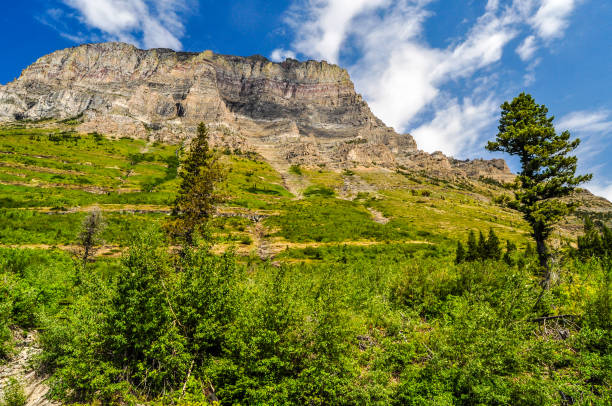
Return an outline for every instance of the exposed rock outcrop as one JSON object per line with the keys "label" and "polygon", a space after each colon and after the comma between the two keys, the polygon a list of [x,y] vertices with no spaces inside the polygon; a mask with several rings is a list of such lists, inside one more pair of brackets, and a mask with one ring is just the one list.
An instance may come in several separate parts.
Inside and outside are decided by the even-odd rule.
{"label": "exposed rock outcrop", "polygon": [[[261,56],[241,57],[214,54],[211,50],[200,53],[175,52],[167,49],[141,50],[123,43],[102,43],[85,45],[58,51],[42,57],[24,71],[18,79],[0,88],[0,121],[77,119],[79,131],[177,142],[194,132],[195,126],[202,121],[209,123],[215,131],[212,138],[216,144],[235,149],[254,150],[280,167],[296,163],[337,167],[356,165],[402,166],[450,175],[474,176],[483,164],[462,163],[458,165],[441,154],[429,154],[419,151],[411,135],[397,133],[372,114],[367,104],[355,90],[347,71],[335,65],[314,61],[301,62],[291,59],[281,63],[274,63]],[[504,177],[511,176],[505,165],[486,164],[490,175]]]}

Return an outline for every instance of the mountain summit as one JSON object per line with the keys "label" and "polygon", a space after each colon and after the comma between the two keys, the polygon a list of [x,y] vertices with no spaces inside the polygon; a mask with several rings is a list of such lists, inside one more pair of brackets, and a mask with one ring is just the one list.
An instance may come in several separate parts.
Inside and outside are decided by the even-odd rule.
{"label": "mountain summit", "polygon": [[164,141],[178,142],[193,133],[197,123],[204,121],[213,128],[213,142],[218,146],[257,152],[282,171],[293,164],[320,165],[331,167],[369,166],[400,167],[431,172],[439,176],[488,177],[507,181],[513,177],[503,160],[482,161],[461,161],[446,157],[441,153],[429,154],[418,150],[412,135],[397,133],[375,116],[355,89],[347,70],[326,62],[287,60],[281,63],[274,63],[261,56],[240,57],[214,54],[211,50],[200,53],[177,52],[167,49],[142,50],[120,42],[83,45],[58,51],[42,57],[24,71],[18,79],[0,88],[0,121],[77,120],[79,131]]}

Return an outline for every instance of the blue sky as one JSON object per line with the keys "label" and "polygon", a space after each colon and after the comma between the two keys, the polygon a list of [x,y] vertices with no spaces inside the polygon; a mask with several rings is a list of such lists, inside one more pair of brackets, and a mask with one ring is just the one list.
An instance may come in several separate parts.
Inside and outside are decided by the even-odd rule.
{"label": "blue sky", "polygon": [[[143,48],[162,47],[191,51],[212,50],[219,53],[243,55],[261,54],[275,60],[293,57],[300,59],[325,59],[348,69],[359,92],[366,98],[375,114],[399,131],[413,134],[420,148],[430,152],[437,150],[461,158],[490,157],[482,145],[495,136],[500,104],[523,91],[529,92],[555,115],[557,131],[568,129],[584,141],[579,151],[580,170],[595,173],[589,189],[612,200],[612,10],[612,0],[304,0],[280,1],[242,0],[227,2],[207,0],[30,0],[22,3],[7,2],[0,17],[0,46],[5,56],[0,67],[0,83],[10,82],[28,65],[44,54],[80,43],[118,40],[132,43]],[[515,161],[509,160],[511,167],[517,169]]]}

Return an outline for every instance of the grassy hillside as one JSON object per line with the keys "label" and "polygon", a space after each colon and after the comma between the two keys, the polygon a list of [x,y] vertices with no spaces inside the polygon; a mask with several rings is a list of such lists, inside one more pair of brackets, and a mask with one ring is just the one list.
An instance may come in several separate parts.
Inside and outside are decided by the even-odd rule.
{"label": "grassy hillside", "polygon": [[[228,199],[220,209],[224,216],[215,221],[215,242],[242,241],[254,237],[253,222],[239,220],[241,215],[258,214],[266,217],[261,221],[268,231],[266,238],[279,245],[355,242],[431,242],[443,248],[449,248],[457,238],[465,238],[470,229],[487,231],[491,227],[503,238],[522,244],[526,242],[527,230],[519,215],[494,203],[495,197],[509,192],[499,187],[473,182],[457,185],[444,180],[397,173],[381,169],[365,168],[341,172],[308,168],[296,168],[303,187],[301,196],[294,196],[284,188],[281,175],[255,155],[241,156],[221,153],[221,158],[228,175],[223,191]],[[107,245],[124,246],[130,229],[144,223],[164,221],[178,184],[177,171],[180,146],[165,145],[130,139],[109,140],[96,134],[81,134],[32,128],[4,129],[0,134],[0,197],[1,217],[0,244],[13,246],[39,244],[67,246],[73,243],[86,212],[94,205],[102,209],[108,224],[104,237]]]}
{"label": "grassy hillside", "polygon": [[[560,249],[552,288],[542,291],[535,258],[525,251],[530,241],[527,227],[519,214],[501,204],[512,192],[495,182],[435,179],[421,173],[396,172],[378,168],[357,168],[343,171],[295,167],[283,175],[254,155],[218,150],[228,178],[221,190],[227,199],[211,222],[211,254],[203,250],[176,257],[160,229],[167,217],[179,182],[177,175],[181,146],[74,133],[63,129],[5,128],[0,133],[0,363],[10,363],[22,331],[37,331],[42,352],[35,364],[49,375],[50,396],[65,402],[208,404],[213,398],[224,404],[397,404],[476,405],[609,404],[612,380],[610,268],[598,259],[581,260]],[[455,265],[454,258],[457,240],[466,241],[469,231],[490,231],[518,246],[505,261],[484,261]],[[106,226],[96,261],[84,267],[71,256],[83,219],[94,205],[101,209]],[[284,187],[288,175],[300,189],[293,194]],[[571,315],[563,318],[540,319],[549,315]]]}

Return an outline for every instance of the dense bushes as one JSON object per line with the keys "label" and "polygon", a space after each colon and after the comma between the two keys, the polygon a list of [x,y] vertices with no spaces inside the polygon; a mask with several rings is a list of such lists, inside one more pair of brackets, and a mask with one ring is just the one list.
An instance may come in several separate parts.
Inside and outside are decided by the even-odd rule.
{"label": "dense bushes", "polygon": [[[202,250],[185,249],[181,255],[170,254],[164,236],[153,229],[137,235],[118,267],[108,260],[89,264],[77,279],[74,265],[66,255],[31,251],[1,250],[3,289],[0,294],[4,327],[40,328],[44,365],[52,374],[52,395],[64,401],[99,401],[110,403],[157,401],[166,404],[181,401],[194,403],[217,399],[223,404],[463,404],[605,404],[611,400],[612,367],[610,330],[610,274],[597,259],[586,262],[567,261],[558,283],[546,292],[537,313],[532,309],[541,292],[534,261],[521,267],[493,260],[453,264],[447,253],[392,244],[368,247],[329,247],[322,251],[320,263],[274,266],[263,264],[240,265],[232,255],[216,256]],[[574,314],[575,318],[540,321],[541,314]]]}
{"label": "dense bushes", "polygon": [[106,282],[94,278],[84,283],[82,296],[44,331],[45,363],[54,369],[54,394],[62,399],[83,400],[98,398],[107,402],[133,397],[183,396],[182,387],[194,391],[188,394],[193,399],[219,396],[224,403],[327,403],[350,391],[350,378],[356,373],[348,351],[351,340],[338,290],[326,281],[315,287],[314,297],[306,297],[289,283],[285,271],[273,269],[256,286],[248,283],[231,256],[215,257],[203,251],[186,250],[178,259],[170,257],[159,233],[149,232],[138,236],[124,259],[116,281],[103,290],[99,287]]}

